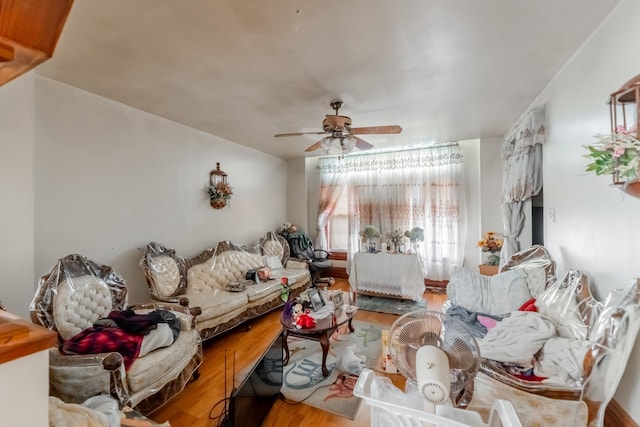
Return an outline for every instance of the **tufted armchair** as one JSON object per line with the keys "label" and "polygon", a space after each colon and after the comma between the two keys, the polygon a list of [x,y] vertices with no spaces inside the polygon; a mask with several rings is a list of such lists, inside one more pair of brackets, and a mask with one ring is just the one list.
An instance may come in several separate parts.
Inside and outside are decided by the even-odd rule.
{"label": "tufted armchair", "polygon": [[[68,403],[79,403],[97,394],[110,394],[121,403],[132,407],[145,414],[149,414],[180,392],[191,378],[195,376],[203,358],[202,347],[200,337],[193,327],[195,317],[185,308],[149,304],[127,307],[127,289],[124,279],[110,267],[98,264],[80,255],[72,254],[60,259],[51,272],[40,278],[37,290],[30,307],[32,321],[58,333],[60,348],[72,338],[112,312],[130,308],[139,314],[147,314],[157,309],[170,310],[179,322],[180,331],[161,344],[156,341],[160,335],[161,325],[143,337],[138,355],[125,368],[125,352],[116,350],[93,354],[66,354],[55,348],[50,349],[50,394]],[[114,343],[115,348],[123,343]]]}

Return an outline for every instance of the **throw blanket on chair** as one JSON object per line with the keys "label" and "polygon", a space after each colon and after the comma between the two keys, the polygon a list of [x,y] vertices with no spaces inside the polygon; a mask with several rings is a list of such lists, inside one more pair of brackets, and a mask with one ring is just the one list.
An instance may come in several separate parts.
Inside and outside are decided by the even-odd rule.
{"label": "throw blanket on chair", "polygon": [[548,339],[557,334],[554,324],[548,319],[536,312],[512,312],[510,316],[501,321],[492,329],[486,335],[479,343],[480,351],[483,357],[502,362],[515,363],[526,368],[533,367],[534,356],[543,346]]}
{"label": "throw blanket on chair", "polygon": [[[137,314],[131,310],[111,312],[108,317],[97,321],[92,327],[87,328],[63,343],[59,350],[64,354],[92,354],[110,352],[117,352],[122,355],[126,370],[128,370],[136,359],[154,349],[171,345],[178,336],[180,329],[179,322],[173,313],[165,310],[156,310],[148,314]],[[145,341],[153,344],[145,346]]]}

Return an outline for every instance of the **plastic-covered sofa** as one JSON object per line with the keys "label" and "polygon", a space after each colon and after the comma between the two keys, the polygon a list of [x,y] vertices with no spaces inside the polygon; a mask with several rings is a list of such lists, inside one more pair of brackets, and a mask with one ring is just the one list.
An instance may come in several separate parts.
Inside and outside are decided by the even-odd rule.
{"label": "plastic-covered sofa", "polygon": [[[194,315],[186,309],[150,304],[128,307],[125,280],[110,267],[98,264],[78,254],[71,254],[59,260],[50,272],[40,278],[37,290],[30,307],[32,321],[58,333],[60,346],[50,349],[50,394],[68,403],[80,403],[91,397],[102,394],[111,395],[124,405],[132,407],[144,414],[149,414],[180,392],[195,375],[203,359],[201,339],[193,327]],[[128,315],[146,315],[145,319],[165,316],[166,322],[159,322],[147,327],[145,332],[130,334],[106,324],[99,324],[124,312]],[[115,333],[112,337],[124,338],[111,340],[107,343],[93,339],[91,335],[94,331]],[[83,346],[70,346],[82,341]],[[109,349],[101,353],[97,348]]]}
{"label": "plastic-covered sofa", "polygon": [[[200,313],[196,320],[195,327],[203,340],[209,339],[283,305],[288,296],[295,297],[311,285],[310,275],[307,263],[289,258],[289,248],[283,238],[269,231],[260,239],[260,243],[252,246],[245,246],[226,241],[220,242],[215,250],[209,248],[193,258],[185,259],[157,242],[151,242],[147,247],[141,263],[147,282],[151,298],[156,301],[198,309]],[[266,266],[272,271],[269,280],[263,281],[247,280],[247,272]],[[285,277],[286,284],[282,285]]]}
{"label": "plastic-covered sofa", "polygon": [[[569,270],[559,281],[555,276],[555,264],[547,250],[539,245],[515,254],[500,270],[500,274],[518,269],[530,289],[538,287],[538,293],[532,292],[535,302],[536,311],[545,319],[552,323],[559,338],[566,340],[559,352],[554,355],[557,365],[568,369],[558,376],[566,381],[530,379],[526,376],[515,374],[508,363],[499,362],[483,355],[480,371],[502,383],[526,392],[556,399],[583,400],[588,408],[589,426],[602,426],[606,407],[612,398],[623,374],[640,327],[640,279],[632,279],[626,287],[611,292],[604,301],[598,301],[591,294],[589,280],[586,274],[578,270]],[[569,360],[560,355],[571,348],[577,360],[570,366]],[[444,305],[449,309],[456,304],[462,288]],[[538,364],[549,363],[544,361],[546,346],[535,355]],[[505,293],[495,292],[491,298],[505,298]],[[478,301],[474,295],[464,294],[467,300]],[[526,280],[537,282],[535,286]],[[482,341],[479,340],[482,354]]]}

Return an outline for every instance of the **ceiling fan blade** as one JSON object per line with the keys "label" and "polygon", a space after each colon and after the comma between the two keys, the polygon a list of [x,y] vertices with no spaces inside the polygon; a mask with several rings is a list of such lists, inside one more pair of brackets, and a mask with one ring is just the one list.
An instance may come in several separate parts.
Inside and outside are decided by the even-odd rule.
{"label": "ceiling fan blade", "polygon": [[277,134],[273,136],[276,137],[287,137],[291,136],[310,135],[321,135],[326,133],[328,132],[322,131],[318,131],[316,132],[305,132],[287,133]]}
{"label": "ceiling fan blade", "polygon": [[401,133],[402,129],[399,125],[388,125],[386,126],[375,126],[369,127],[351,128],[350,133],[353,134],[396,134]]}
{"label": "ceiling fan blade", "polygon": [[373,145],[369,143],[358,137],[354,136],[354,137],[356,140],[356,147],[361,150],[367,150],[373,148]]}
{"label": "ceiling fan blade", "polygon": [[305,151],[308,152],[314,151],[320,148],[321,148],[323,139],[321,139],[306,149]]}

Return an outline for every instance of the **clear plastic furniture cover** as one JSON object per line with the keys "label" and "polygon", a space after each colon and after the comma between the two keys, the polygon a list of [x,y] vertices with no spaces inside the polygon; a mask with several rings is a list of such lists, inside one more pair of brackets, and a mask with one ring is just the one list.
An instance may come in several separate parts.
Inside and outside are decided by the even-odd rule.
{"label": "clear plastic furniture cover", "polygon": [[149,304],[127,307],[127,289],[124,279],[110,267],[98,264],[78,254],[71,254],[59,260],[49,273],[41,277],[30,307],[32,321],[58,333],[60,345],[101,318],[106,317],[111,311],[132,308],[139,314],[158,309],[171,310],[180,322],[180,333],[171,346],[156,349],[135,359],[129,369],[125,369],[123,356],[118,351],[95,354],[62,354],[57,347],[50,349],[50,394],[68,403],[79,403],[90,397],[101,394],[109,394],[125,405],[131,406],[144,414],[149,414],[180,392],[189,380],[196,376],[203,357],[200,337],[193,327],[193,315],[185,309]]}
{"label": "clear plastic furniture cover", "polygon": [[640,328],[640,279],[632,279],[625,287],[612,291],[603,302],[596,300],[591,293],[589,279],[584,272],[577,270],[569,270],[560,281],[555,278],[555,264],[547,250],[540,246],[535,246],[516,254],[501,268],[501,272],[516,268],[546,267],[547,275],[547,288],[537,303],[547,308],[545,314],[560,322],[564,323],[563,327],[573,335],[588,342],[588,349],[583,361],[583,377],[573,385],[557,385],[523,380],[504,370],[499,363],[486,359],[482,360],[481,371],[503,383],[531,393],[553,398],[582,400],[588,405],[588,426],[603,426],[606,407],[613,397],[623,374]]}

